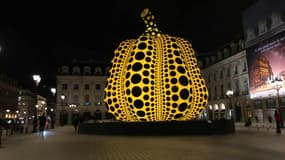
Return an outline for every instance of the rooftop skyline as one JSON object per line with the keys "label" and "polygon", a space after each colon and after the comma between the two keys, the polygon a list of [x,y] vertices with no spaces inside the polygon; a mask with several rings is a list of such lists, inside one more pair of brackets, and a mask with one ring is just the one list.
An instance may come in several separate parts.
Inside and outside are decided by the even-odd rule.
{"label": "rooftop skyline", "polygon": [[136,38],[144,32],[145,26],[140,17],[140,12],[145,8],[149,8],[154,14],[159,28],[163,33],[175,36],[183,37],[191,42],[196,52],[207,52],[218,48],[242,34],[242,22],[241,17],[242,11],[255,1],[237,1],[233,2],[224,0],[220,1],[209,1],[205,0],[197,1],[172,1],[168,0],[146,1],[136,1],[126,0],[124,1],[103,1],[98,4],[71,3],[67,4],[28,4],[18,7],[11,5],[1,11],[3,16],[0,22],[0,42],[2,49],[0,56],[0,71],[5,72],[10,76],[15,79],[25,88],[33,87],[34,83],[31,77],[33,73],[39,73],[42,77],[42,85],[55,86],[55,77],[58,65],[70,63],[72,59],[86,60],[91,59],[95,61],[111,61],[113,56],[113,52],[121,41]]}

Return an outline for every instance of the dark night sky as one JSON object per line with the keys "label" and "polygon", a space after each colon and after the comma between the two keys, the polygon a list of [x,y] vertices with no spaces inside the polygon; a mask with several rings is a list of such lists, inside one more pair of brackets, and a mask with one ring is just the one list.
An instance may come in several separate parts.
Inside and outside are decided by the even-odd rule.
{"label": "dark night sky", "polygon": [[182,1],[158,0],[105,0],[103,1],[91,1],[94,3],[85,3],[77,1],[71,1],[62,4],[49,2],[19,4],[1,5],[0,36],[0,43],[3,48],[0,54],[0,70],[5,71],[11,77],[19,81],[24,88],[28,88],[34,85],[31,76],[34,73],[40,73],[43,78],[42,85],[55,86],[56,67],[75,58],[84,60],[89,59],[110,61],[114,50],[120,42],[126,39],[135,38],[144,32],[145,28],[144,24],[140,18],[140,13],[146,6],[155,14],[158,26],[162,32],[175,36],[183,37],[189,40],[196,51],[201,52],[208,51],[219,47],[242,33],[241,11],[248,7],[255,0],[240,0],[236,1],[222,0],[217,1],[211,0]]}

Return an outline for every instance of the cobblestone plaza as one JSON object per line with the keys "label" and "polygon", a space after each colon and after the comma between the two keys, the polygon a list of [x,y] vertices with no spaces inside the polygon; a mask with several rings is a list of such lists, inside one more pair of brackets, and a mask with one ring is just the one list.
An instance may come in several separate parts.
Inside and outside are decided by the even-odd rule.
{"label": "cobblestone plaza", "polygon": [[200,159],[207,160],[220,160],[227,159],[238,160],[242,159],[259,160],[266,160],[270,159],[279,160],[284,159],[285,155],[285,148],[284,150],[285,138],[284,133],[277,136],[274,129],[264,129],[237,127],[236,133],[227,135],[195,136],[117,136],[95,135],[85,135],[75,133],[72,127],[67,126],[45,131],[44,137],[37,133],[29,134],[15,134],[11,136],[4,136],[2,139],[2,147],[0,150],[0,155],[1,159],[17,160],[21,159],[38,160],[62,159],[67,160],[128,160],[189,160],[196,160]]}

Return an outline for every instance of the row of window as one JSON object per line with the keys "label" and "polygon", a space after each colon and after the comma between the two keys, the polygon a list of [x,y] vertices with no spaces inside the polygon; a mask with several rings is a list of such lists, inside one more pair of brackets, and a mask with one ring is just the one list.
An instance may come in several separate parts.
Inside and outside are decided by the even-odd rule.
{"label": "row of window", "polygon": [[[79,90],[80,86],[79,84],[73,84],[73,90]],[[62,84],[62,90],[67,90],[68,88],[68,84]],[[90,89],[90,85],[88,84],[84,84],[84,88],[85,90],[89,90]],[[100,90],[101,88],[101,84],[96,84],[95,87],[96,90]]]}
{"label": "row of window", "polygon": [[[275,99],[271,98],[265,100],[265,104],[267,108],[276,108],[276,104],[277,106]],[[257,109],[262,109],[262,100],[258,99],[254,101],[254,108]],[[280,97],[279,101],[280,107],[285,107],[285,97]]]}
{"label": "row of window", "polygon": [[[238,75],[239,73],[237,64],[234,69],[234,75]],[[220,79],[223,79],[224,77],[224,70],[221,70],[219,74]],[[243,73],[247,71],[247,66],[245,65],[247,65],[244,61],[243,69],[241,73]],[[227,71],[226,76],[229,77],[231,76],[231,68],[228,68]],[[213,79],[215,81],[217,80],[218,72],[214,72]],[[208,82],[211,82],[211,75],[209,72],[208,78]]]}
{"label": "row of window", "polygon": [[[247,95],[249,94],[248,87],[248,80],[246,79],[245,78],[241,87],[239,84],[239,80],[235,80],[234,83],[233,87],[229,81],[227,85],[225,88],[224,84],[220,85],[220,87],[216,86],[213,87],[213,93],[211,87],[208,88],[209,98],[209,100],[215,100],[223,98],[227,98],[226,95],[226,90],[225,90],[227,87],[227,90],[233,89],[234,91],[234,95],[238,96],[241,95]],[[243,92],[240,92],[241,91]]]}
{"label": "row of window", "polygon": [[[71,104],[79,105],[80,104],[79,99],[79,95],[73,95],[71,101],[70,105]],[[86,94],[88,95],[84,95],[84,100],[83,105],[86,106],[90,106],[91,104],[90,99],[90,95]],[[99,96],[95,96],[94,99],[95,100],[94,104],[97,105],[101,105],[103,100],[102,101],[102,96],[98,95]],[[66,97],[63,101],[59,96],[59,101],[61,101],[61,105],[65,105],[65,107],[68,103],[69,105],[68,101],[68,97]]]}

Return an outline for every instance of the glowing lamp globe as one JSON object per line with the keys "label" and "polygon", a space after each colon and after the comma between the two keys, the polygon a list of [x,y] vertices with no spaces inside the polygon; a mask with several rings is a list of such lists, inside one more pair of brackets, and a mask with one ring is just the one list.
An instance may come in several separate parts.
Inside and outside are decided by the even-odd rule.
{"label": "glowing lamp globe", "polygon": [[131,39],[121,42],[118,47],[114,52],[114,56],[105,88],[105,101],[109,113],[113,114],[117,120],[129,122],[136,121],[161,121],[184,120],[191,120],[196,118],[200,115],[207,103],[208,92],[206,87],[205,82],[200,73],[194,51],[190,43],[185,39],[178,37],[174,37],[166,34],[162,34],[157,27],[154,17],[148,9],[144,9],[140,16],[146,25],[146,31],[137,39]]}

